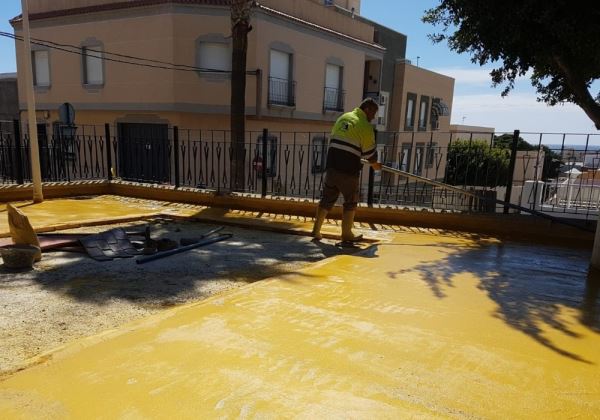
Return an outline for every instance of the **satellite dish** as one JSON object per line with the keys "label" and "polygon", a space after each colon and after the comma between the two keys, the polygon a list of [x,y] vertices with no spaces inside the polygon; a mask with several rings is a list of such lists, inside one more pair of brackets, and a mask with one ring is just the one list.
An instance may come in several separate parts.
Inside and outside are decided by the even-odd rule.
{"label": "satellite dish", "polygon": [[59,111],[59,117],[62,124],[68,125],[72,125],[74,124],[75,116],[75,111],[73,106],[69,103],[64,102],[61,106],[60,104],[58,111]]}

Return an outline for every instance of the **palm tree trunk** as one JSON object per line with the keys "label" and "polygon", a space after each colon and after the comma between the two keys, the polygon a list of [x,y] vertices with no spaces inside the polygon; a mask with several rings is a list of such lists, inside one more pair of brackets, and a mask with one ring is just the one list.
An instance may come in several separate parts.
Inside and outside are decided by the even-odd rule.
{"label": "palm tree trunk", "polygon": [[246,63],[248,40],[247,34],[252,29],[249,23],[252,0],[232,0],[231,5],[232,35],[233,46],[232,51],[231,96],[231,115],[230,119],[231,143],[230,187],[232,191],[243,191],[245,187],[245,163],[247,152],[245,145],[245,102],[246,80]]}

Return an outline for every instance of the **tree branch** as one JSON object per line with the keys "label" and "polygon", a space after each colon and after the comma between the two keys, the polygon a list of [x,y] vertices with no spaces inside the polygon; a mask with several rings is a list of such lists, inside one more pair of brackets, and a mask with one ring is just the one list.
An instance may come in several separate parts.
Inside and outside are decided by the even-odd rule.
{"label": "tree branch", "polygon": [[552,58],[558,69],[563,73],[566,82],[575,97],[575,101],[584,111],[589,118],[594,122],[596,129],[600,130],[600,104],[594,100],[587,87],[585,81],[580,77],[563,61],[562,57],[553,54]]}

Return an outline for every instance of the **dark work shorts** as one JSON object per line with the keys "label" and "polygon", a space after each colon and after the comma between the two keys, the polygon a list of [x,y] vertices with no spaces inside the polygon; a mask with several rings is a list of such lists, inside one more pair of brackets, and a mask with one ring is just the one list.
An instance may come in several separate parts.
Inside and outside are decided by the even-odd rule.
{"label": "dark work shorts", "polygon": [[340,193],[343,195],[344,201],[344,210],[353,210],[357,207],[358,197],[359,175],[350,175],[331,168],[328,168],[324,180],[323,192],[319,206],[324,209],[331,210],[338,198]]}

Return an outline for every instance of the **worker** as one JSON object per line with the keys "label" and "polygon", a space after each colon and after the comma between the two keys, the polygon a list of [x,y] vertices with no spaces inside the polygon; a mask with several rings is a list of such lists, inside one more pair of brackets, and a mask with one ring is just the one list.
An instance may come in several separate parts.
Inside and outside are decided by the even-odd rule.
{"label": "worker", "polygon": [[367,159],[374,170],[381,170],[382,165],[377,161],[377,155],[374,129],[371,123],[378,111],[378,104],[373,98],[366,98],[361,103],[359,107],[339,117],[332,129],[328,150],[325,178],[323,186],[322,197],[317,208],[315,222],[311,235],[317,240],[322,239],[321,228],[328,213],[332,208],[337,200],[340,193],[343,195],[342,242],[355,242],[362,240],[362,235],[355,236],[352,231],[353,223],[358,200],[358,191],[360,172],[362,168],[361,159]]}

